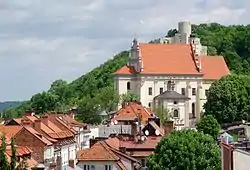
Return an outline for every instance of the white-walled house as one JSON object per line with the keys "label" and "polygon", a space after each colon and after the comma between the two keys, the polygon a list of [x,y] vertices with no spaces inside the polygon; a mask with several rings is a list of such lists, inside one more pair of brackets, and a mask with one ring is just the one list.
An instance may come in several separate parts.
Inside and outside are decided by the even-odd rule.
{"label": "white-walled house", "polygon": [[140,167],[140,163],[135,159],[115,149],[110,147],[105,141],[98,141],[98,142],[94,144],[91,148],[85,149],[78,151],[77,156],[77,166],[85,170],[134,170],[138,168],[136,167]]}
{"label": "white-walled house", "polygon": [[[200,118],[200,115],[203,110],[203,106],[206,101],[206,94],[211,84],[222,77],[230,74],[229,70],[223,57],[221,56],[208,56],[202,53],[202,46],[198,38],[187,34],[189,44],[185,43],[173,44],[154,44],[140,43],[135,39],[133,40],[129,60],[127,65],[123,67],[114,74],[115,80],[115,87],[119,94],[134,93],[139,95],[142,105],[153,108],[153,104],[158,102],[154,102],[154,98],[168,90],[168,84],[171,83],[171,91],[174,91],[180,95],[188,98],[188,100],[179,102],[168,100],[169,104],[165,106],[175,105],[175,109],[169,108],[173,117],[173,115],[175,110],[179,110],[178,115],[181,119],[177,121],[183,121],[183,127],[192,126],[192,121]],[[190,116],[192,119],[188,120]]]}

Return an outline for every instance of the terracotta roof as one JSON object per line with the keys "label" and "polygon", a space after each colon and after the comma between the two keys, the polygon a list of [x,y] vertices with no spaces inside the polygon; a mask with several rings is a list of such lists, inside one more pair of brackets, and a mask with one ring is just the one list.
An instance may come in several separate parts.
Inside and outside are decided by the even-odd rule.
{"label": "terracotta roof", "polygon": [[6,135],[6,137],[11,138],[15,136],[22,128],[22,126],[18,126],[17,124],[17,126],[13,125],[14,126],[10,125],[12,126],[4,126],[0,127],[0,131],[3,132],[1,133]]}
{"label": "terracotta roof", "polygon": [[215,80],[219,79],[224,76],[226,76],[230,74],[230,72],[223,57],[221,56],[202,56],[201,61],[202,67],[202,71],[204,74],[203,79],[212,80],[216,79]]}
{"label": "terracotta roof", "polygon": [[82,150],[81,150],[77,153],[77,157],[78,161],[92,161],[90,160],[99,161],[115,161],[119,160],[119,157],[114,154],[109,148],[107,144],[103,141],[99,141],[90,148]]}
{"label": "terracotta roof", "polygon": [[[25,146],[15,146],[16,152],[16,156],[20,156],[20,157],[25,155],[33,153],[31,152],[33,151],[29,148]],[[12,156],[11,147],[9,144],[6,148],[6,153],[8,156]]]}
{"label": "terracotta roof", "polygon": [[120,144],[120,139],[116,138],[118,137],[112,137],[114,138],[111,137],[106,140],[105,141],[107,144],[108,145],[111,147],[116,149],[119,150]]}
{"label": "terracotta roof", "polygon": [[[48,146],[53,144],[45,137],[40,133],[38,132],[34,129],[30,127],[24,127],[26,130],[32,134],[46,145]],[[56,140],[53,141],[56,142]]]}
{"label": "terracotta roof", "polygon": [[[223,76],[230,74],[230,73],[223,57],[222,56],[218,57],[205,56],[201,56],[201,61],[202,65],[201,72],[197,71],[192,55],[191,46],[188,44],[145,44],[141,43],[140,46],[142,62],[143,62],[143,71],[139,74],[165,74],[188,75],[198,75],[203,76],[203,79],[208,79],[215,80],[220,78]],[[116,75],[127,74],[134,74],[135,72],[128,67],[124,66],[119,70],[115,73]]]}
{"label": "terracotta roof", "polygon": [[154,153],[153,151],[135,151],[129,156],[136,157],[147,157]]}
{"label": "terracotta roof", "polygon": [[120,121],[124,121],[128,120],[131,121],[136,119],[137,117],[137,115],[141,115],[141,122],[142,124],[146,124],[149,118],[152,118],[152,114],[154,114],[148,110],[140,104],[139,104],[135,102],[129,102],[128,104],[116,112],[115,116],[114,117],[111,121],[116,121],[114,120]]}
{"label": "terracotta roof", "polygon": [[134,141],[121,141],[121,147],[124,147],[128,149],[134,149],[132,150],[136,149],[134,150],[139,149],[155,149],[158,143],[162,139],[161,135],[160,137],[147,137],[147,139],[142,143],[134,143]]}

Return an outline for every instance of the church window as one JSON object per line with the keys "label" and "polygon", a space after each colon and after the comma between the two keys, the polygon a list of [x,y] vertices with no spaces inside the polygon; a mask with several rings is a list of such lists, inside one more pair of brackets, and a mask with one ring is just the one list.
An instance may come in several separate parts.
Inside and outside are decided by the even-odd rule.
{"label": "church window", "polygon": [[127,90],[131,90],[131,86],[130,82],[127,82]]}
{"label": "church window", "polygon": [[152,95],[152,87],[149,87],[148,90],[148,94],[151,95]]}
{"label": "church window", "polygon": [[174,118],[178,118],[179,116],[179,111],[176,109],[175,108],[173,116]]}

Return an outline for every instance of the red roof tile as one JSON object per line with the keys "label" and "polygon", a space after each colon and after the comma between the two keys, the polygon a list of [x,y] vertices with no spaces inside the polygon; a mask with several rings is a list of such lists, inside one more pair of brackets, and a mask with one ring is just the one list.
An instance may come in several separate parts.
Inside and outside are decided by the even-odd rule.
{"label": "red roof tile", "polygon": [[[211,79],[213,80],[221,78],[222,76],[230,74],[227,65],[226,65],[223,57],[201,56],[201,61],[202,65],[201,72],[197,71],[192,55],[191,46],[188,44],[140,44],[142,63],[143,61],[143,70],[140,74],[178,74],[184,75],[189,74],[204,75],[203,79]],[[124,66],[119,70],[115,73],[116,75],[123,74],[132,74],[135,72],[126,66]]]}
{"label": "red roof tile", "polygon": [[104,141],[99,141],[90,148],[82,150],[77,153],[77,157],[78,161],[89,161],[93,160],[98,161],[114,161],[119,160],[119,157],[117,156],[112,152]]}
{"label": "red roof tile", "polygon": [[137,119],[137,115],[141,115],[141,122],[142,124],[146,124],[149,118],[152,118],[152,112],[149,112],[149,110],[142,106],[142,105],[135,102],[129,102],[128,104],[116,112],[115,116],[114,117],[111,121],[116,121],[114,120],[121,121],[130,120],[130,121],[135,120],[136,117]]}

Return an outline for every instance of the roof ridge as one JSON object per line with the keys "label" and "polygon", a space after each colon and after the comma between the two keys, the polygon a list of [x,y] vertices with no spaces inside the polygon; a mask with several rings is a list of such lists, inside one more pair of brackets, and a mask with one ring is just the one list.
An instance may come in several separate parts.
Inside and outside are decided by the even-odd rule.
{"label": "roof ridge", "polygon": [[105,141],[99,141],[99,142],[106,151],[108,151],[108,153],[112,156],[114,160],[120,160],[120,159],[116,154],[112,152],[111,147],[108,146]]}

